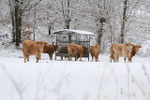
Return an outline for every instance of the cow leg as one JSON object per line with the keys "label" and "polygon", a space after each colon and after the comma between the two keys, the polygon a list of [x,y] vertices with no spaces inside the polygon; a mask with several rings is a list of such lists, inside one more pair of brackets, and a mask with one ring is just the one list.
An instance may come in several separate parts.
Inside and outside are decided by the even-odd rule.
{"label": "cow leg", "polygon": [[50,56],[50,60],[52,60],[52,53]]}
{"label": "cow leg", "polygon": [[40,56],[42,55],[39,54],[37,55],[36,56],[36,62],[37,64],[40,59]]}
{"label": "cow leg", "polygon": [[49,57],[51,61],[52,59],[52,54],[49,54]]}
{"label": "cow leg", "polygon": [[84,54],[80,54],[80,61],[82,61],[82,55]]}
{"label": "cow leg", "polygon": [[41,60],[41,55],[43,54],[39,54],[38,56],[38,60]]}
{"label": "cow leg", "polygon": [[130,62],[130,58],[128,56],[128,62]]}
{"label": "cow leg", "polygon": [[23,54],[24,58],[24,63],[26,63],[26,54]]}
{"label": "cow leg", "polygon": [[69,62],[71,60],[71,56],[72,55],[68,54]]}
{"label": "cow leg", "polygon": [[128,62],[132,62],[131,59],[128,59]]}
{"label": "cow leg", "polygon": [[75,56],[75,61],[77,61],[77,56]]}
{"label": "cow leg", "polygon": [[96,63],[98,60],[98,56],[95,56]]}
{"label": "cow leg", "polygon": [[70,55],[68,55],[68,59],[70,62]]}
{"label": "cow leg", "polygon": [[40,55],[39,60],[41,60],[41,56]]}
{"label": "cow leg", "polygon": [[110,61],[111,63],[113,59],[114,62],[114,59],[110,54]]}
{"label": "cow leg", "polygon": [[36,63],[38,63],[39,59],[38,55],[37,57],[36,55]]}
{"label": "cow leg", "polygon": [[124,57],[124,61],[126,64],[126,57]]}
{"label": "cow leg", "polygon": [[24,63],[26,63],[26,57],[24,57]]}
{"label": "cow leg", "polygon": [[117,58],[113,58],[113,61],[116,62],[117,62]]}
{"label": "cow leg", "polygon": [[119,62],[119,55],[117,55],[117,62]]}
{"label": "cow leg", "polygon": [[26,55],[27,60],[29,63],[29,55]]}
{"label": "cow leg", "polygon": [[117,57],[115,55],[113,61],[116,62],[117,62]]}
{"label": "cow leg", "polygon": [[111,58],[110,61],[113,62],[111,61],[116,62],[115,57],[115,55],[114,58]]}
{"label": "cow leg", "polygon": [[117,56],[117,62],[119,62],[119,56]]}
{"label": "cow leg", "polygon": [[78,58],[76,54],[75,59],[76,62]]}
{"label": "cow leg", "polygon": [[112,61],[113,60],[114,63],[115,61],[115,59],[112,59],[111,58],[111,63]]}
{"label": "cow leg", "polygon": [[132,58],[131,53],[129,53],[128,56],[128,61],[131,62]]}
{"label": "cow leg", "polygon": [[92,56],[92,62],[93,60],[93,54]]}
{"label": "cow leg", "polygon": [[114,62],[119,62],[119,57],[116,53],[114,56]]}
{"label": "cow leg", "polygon": [[41,60],[41,54],[39,57],[39,60]]}
{"label": "cow leg", "polygon": [[72,62],[72,56],[71,54],[70,59]]}
{"label": "cow leg", "polygon": [[112,58],[110,56],[110,62],[112,62]]}
{"label": "cow leg", "polygon": [[128,60],[131,62],[132,62],[132,57]]}
{"label": "cow leg", "polygon": [[115,53],[112,57],[111,55],[113,62],[117,62],[117,54]]}
{"label": "cow leg", "polygon": [[117,57],[114,53],[114,56],[113,61],[116,62],[117,62]]}
{"label": "cow leg", "polygon": [[129,57],[128,55],[128,62],[132,62],[132,57]]}
{"label": "cow leg", "polygon": [[111,61],[116,62],[115,57],[113,58],[110,57],[110,62],[113,62]]}
{"label": "cow leg", "polygon": [[75,61],[76,60],[77,61],[79,57],[79,53],[78,55],[77,53]]}
{"label": "cow leg", "polygon": [[72,54],[68,54],[69,61],[72,61]]}

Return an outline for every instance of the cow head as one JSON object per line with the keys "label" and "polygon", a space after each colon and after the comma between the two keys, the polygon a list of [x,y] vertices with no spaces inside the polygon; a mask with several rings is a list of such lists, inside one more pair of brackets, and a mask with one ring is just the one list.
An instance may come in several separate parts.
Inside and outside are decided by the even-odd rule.
{"label": "cow head", "polygon": [[41,50],[39,51],[43,51],[44,46],[44,42],[42,41],[38,41],[36,42],[38,46],[38,48]]}
{"label": "cow head", "polygon": [[44,46],[47,46],[49,44],[46,42],[44,42]]}
{"label": "cow head", "polygon": [[135,54],[140,50],[138,49],[142,47],[138,45],[134,45],[133,48],[133,49],[130,55],[129,61],[132,61],[132,57],[136,55]]}
{"label": "cow head", "polygon": [[140,50],[138,49],[142,47],[138,45],[135,45],[133,48],[134,51],[137,52]]}
{"label": "cow head", "polygon": [[140,50],[138,49],[142,47],[138,45],[136,45],[133,47],[133,51],[131,52],[134,52],[135,54],[139,51]]}

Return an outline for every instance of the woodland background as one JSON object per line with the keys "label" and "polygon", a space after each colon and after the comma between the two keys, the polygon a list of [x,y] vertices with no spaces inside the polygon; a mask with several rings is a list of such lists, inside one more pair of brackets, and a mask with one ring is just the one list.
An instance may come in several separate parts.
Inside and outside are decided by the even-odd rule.
{"label": "woodland background", "polygon": [[[52,33],[57,30],[62,29],[74,29],[88,31],[95,33],[95,37],[93,40],[93,46],[96,42],[101,45],[102,53],[109,53],[111,43],[129,43],[137,44],[142,46],[142,48],[139,52],[140,56],[150,56],[150,39],[149,41],[150,35],[150,4],[149,0],[0,0],[0,44],[3,45],[8,46],[12,44],[16,46],[17,50],[21,45],[20,43],[25,39],[26,35],[29,35],[30,40],[41,40],[45,41],[49,43],[55,42],[55,37]],[[30,34],[24,34],[27,31],[33,32]]]}

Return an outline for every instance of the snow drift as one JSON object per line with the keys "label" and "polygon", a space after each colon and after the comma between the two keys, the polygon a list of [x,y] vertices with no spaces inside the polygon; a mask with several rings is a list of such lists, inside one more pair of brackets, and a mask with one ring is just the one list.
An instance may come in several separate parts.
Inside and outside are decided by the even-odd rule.
{"label": "snow drift", "polygon": [[0,100],[149,100],[150,98],[150,70],[150,66],[149,68],[150,63],[118,63],[96,62],[78,62],[72,61],[74,62],[66,61],[51,61],[48,63],[25,63],[27,64],[21,63],[7,63],[1,62],[0,65]]}

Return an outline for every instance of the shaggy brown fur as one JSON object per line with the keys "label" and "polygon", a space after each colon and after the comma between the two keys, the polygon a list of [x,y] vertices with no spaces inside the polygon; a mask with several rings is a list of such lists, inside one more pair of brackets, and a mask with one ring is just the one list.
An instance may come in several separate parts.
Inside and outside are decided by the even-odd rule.
{"label": "shaggy brown fur", "polygon": [[133,47],[134,47],[134,45],[129,43],[127,44],[112,44],[111,49],[110,61],[111,63],[113,59],[114,62],[119,62],[119,57],[124,57],[124,62],[126,62],[126,56],[129,60]]}
{"label": "shaggy brown fur", "polygon": [[136,55],[135,54],[140,50],[138,49],[142,47],[138,45],[134,45],[133,49],[130,56],[129,61],[132,62],[132,57]]}
{"label": "shaggy brown fur", "polygon": [[100,46],[96,44],[97,45],[91,46],[90,51],[92,57],[92,61],[93,61],[93,57],[95,57],[95,61],[97,62],[98,61],[98,57],[100,53]]}
{"label": "shaggy brown fur", "polygon": [[69,60],[72,60],[72,56],[76,56],[76,61],[79,57],[80,55],[80,61],[82,61],[83,52],[84,50],[82,46],[81,45],[73,44],[75,43],[70,43],[68,47],[68,56]]}
{"label": "shaggy brown fur", "polygon": [[50,45],[46,42],[44,42],[44,46],[43,53],[47,53],[49,56],[50,60],[52,60],[52,56],[53,56],[55,49],[56,51],[56,46],[54,45]]}
{"label": "shaggy brown fur", "polygon": [[36,57],[36,62],[38,62],[43,51],[44,46],[44,42],[40,41],[36,41],[26,40],[22,43],[22,50],[24,58],[24,62],[26,63],[26,58],[28,62],[29,60],[29,56],[31,55],[35,55]]}

